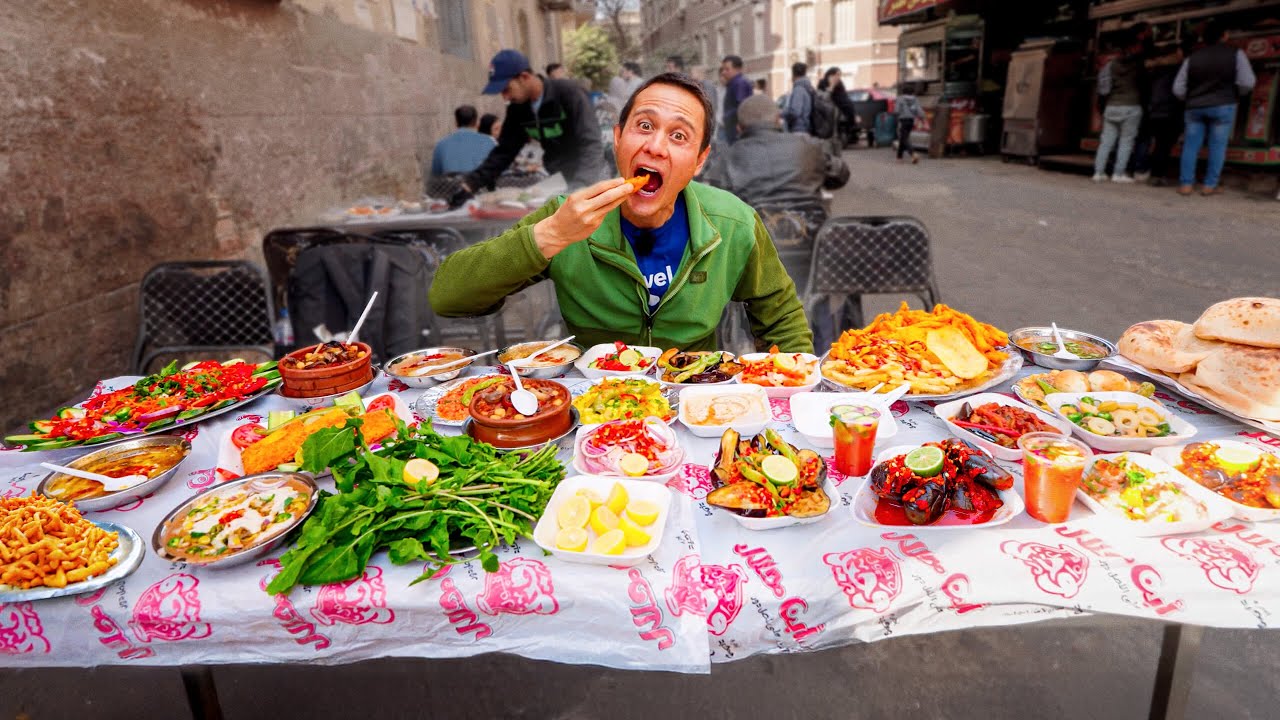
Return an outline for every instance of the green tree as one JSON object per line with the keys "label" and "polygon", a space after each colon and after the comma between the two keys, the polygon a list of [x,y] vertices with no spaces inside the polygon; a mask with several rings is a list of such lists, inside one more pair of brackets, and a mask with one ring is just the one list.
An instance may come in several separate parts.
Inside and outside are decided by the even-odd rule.
{"label": "green tree", "polygon": [[608,33],[602,28],[592,25],[584,25],[566,34],[566,47],[567,65],[572,75],[590,81],[593,90],[607,92],[609,81],[617,71],[619,61],[616,49]]}

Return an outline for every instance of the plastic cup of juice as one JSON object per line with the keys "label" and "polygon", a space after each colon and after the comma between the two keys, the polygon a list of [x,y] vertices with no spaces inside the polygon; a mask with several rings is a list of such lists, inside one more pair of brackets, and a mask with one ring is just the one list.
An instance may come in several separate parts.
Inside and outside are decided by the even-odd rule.
{"label": "plastic cup of juice", "polygon": [[874,406],[842,404],[832,407],[829,422],[833,429],[834,443],[834,464],[837,471],[847,476],[859,476],[867,474],[872,468],[874,457],[874,447],[880,416],[880,410]]}
{"label": "plastic cup of juice", "polygon": [[1086,445],[1075,438],[1048,432],[1032,432],[1018,437],[1018,447],[1023,450],[1024,492],[1028,515],[1047,523],[1061,523],[1067,520],[1086,465],[1093,453]]}

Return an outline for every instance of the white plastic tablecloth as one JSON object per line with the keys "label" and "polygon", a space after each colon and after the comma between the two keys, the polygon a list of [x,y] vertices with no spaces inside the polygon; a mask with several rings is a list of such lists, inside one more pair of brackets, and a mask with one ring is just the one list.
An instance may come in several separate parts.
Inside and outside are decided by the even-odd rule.
{"label": "white plastic tablecloth", "polygon": [[[743,529],[726,513],[704,505],[717,440],[696,438],[680,427],[688,465],[668,484],[676,498],[661,546],[646,562],[629,569],[570,563],[546,555],[529,539],[500,551],[501,571],[489,576],[474,562],[452,567],[444,576],[409,587],[424,566],[396,566],[377,553],[362,577],[344,584],[296,588],[288,598],[268,596],[262,589],[276,571],[275,559],[223,570],[200,569],[162,560],[149,550],[138,572],[95,593],[72,598],[0,604],[0,666],[166,665],[259,662],[338,663],[391,656],[454,657],[501,650],[532,658],[636,669],[708,672],[711,664],[768,652],[795,652],[915,633],[1019,623],[1090,613],[1107,613],[1221,627],[1269,627],[1280,601],[1280,550],[1280,525],[1228,520],[1200,534],[1137,539],[1076,502],[1069,523],[1050,527],[1024,515],[1001,527],[943,531],[924,528],[871,528],[854,521],[850,505],[863,479],[836,477],[840,503],[820,523],[762,532]],[[217,442],[237,425],[286,406],[272,394],[239,411],[188,428],[194,450],[165,488],[130,506],[88,516],[131,526],[148,542],[160,518],[195,492],[216,482]],[[1162,391],[1157,398],[1199,428],[1199,440],[1222,437],[1275,447],[1280,441]],[[899,402],[892,408],[901,430],[876,448],[941,439],[949,434],[928,405]],[[0,496],[28,495],[45,474],[33,454],[0,453]],[[802,447],[807,445],[791,424],[789,401],[774,400],[774,427]],[[422,392],[393,382],[390,387],[411,404]],[[373,391],[389,389],[381,378]],[[1018,464],[1002,463],[1020,476]]]}

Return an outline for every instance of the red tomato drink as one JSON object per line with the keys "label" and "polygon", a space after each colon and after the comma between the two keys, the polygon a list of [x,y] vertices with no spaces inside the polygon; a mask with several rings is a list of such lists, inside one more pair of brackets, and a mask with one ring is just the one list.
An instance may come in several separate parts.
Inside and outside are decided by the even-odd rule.
{"label": "red tomato drink", "polygon": [[1093,453],[1079,440],[1054,433],[1034,432],[1019,436],[1018,445],[1024,452],[1024,492],[1028,515],[1047,523],[1061,523],[1067,520],[1088,458]]}
{"label": "red tomato drink", "polygon": [[833,429],[835,447],[834,460],[836,470],[847,476],[858,476],[865,475],[871,470],[874,459],[874,448],[880,415],[879,410],[869,405],[836,405],[831,410],[830,423]]}

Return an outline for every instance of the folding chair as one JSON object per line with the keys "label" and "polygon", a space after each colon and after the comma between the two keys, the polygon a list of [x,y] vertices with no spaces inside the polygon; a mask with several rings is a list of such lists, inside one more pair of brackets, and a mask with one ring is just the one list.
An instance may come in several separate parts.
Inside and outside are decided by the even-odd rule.
{"label": "folding chair", "polygon": [[162,263],[150,269],[141,281],[139,333],[133,357],[134,372],[146,374],[151,363],[158,357],[220,351],[251,351],[272,359],[276,356],[273,335],[273,308],[268,277],[261,267],[248,261],[198,261]]}
{"label": "folding chair", "polygon": [[[892,293],[915,294],[929,309],[941,299],[931,261],[931,245],[927,231],[922,222],[910,217],[836,217],[827,221],[818,233],[814,245],[804,304],[814,332],[816,347],[823,347],[838,338],[842,321],[852,327],[863,327],[861,299],[863,295]],[[819,314],[819,304],[827,301],[828,313]]]}

